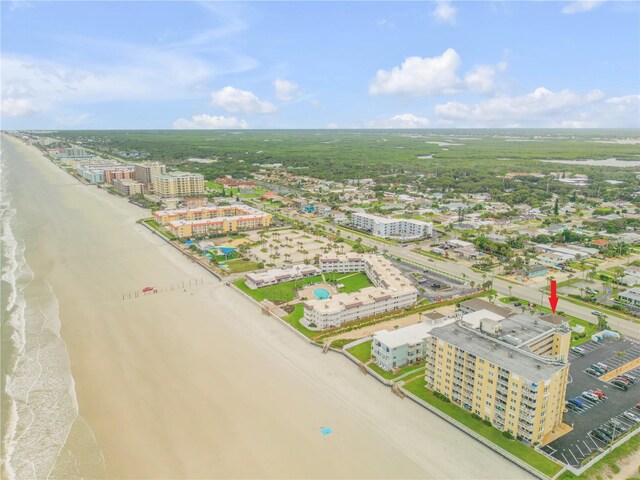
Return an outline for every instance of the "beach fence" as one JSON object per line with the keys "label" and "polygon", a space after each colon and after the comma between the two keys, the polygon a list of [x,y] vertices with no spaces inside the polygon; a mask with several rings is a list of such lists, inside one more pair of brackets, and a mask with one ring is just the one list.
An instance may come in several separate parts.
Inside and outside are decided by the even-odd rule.
{"label": "beach fence", "polygon": [[204,278],[192,279],[183,280],[174,284],[166,285],[160,287],[150,286],[131,291],[126,291],[122,293],[122,301],[138,299],[143,297],[172,292],[184,292],[194,290],[198,287],[204,284]]}

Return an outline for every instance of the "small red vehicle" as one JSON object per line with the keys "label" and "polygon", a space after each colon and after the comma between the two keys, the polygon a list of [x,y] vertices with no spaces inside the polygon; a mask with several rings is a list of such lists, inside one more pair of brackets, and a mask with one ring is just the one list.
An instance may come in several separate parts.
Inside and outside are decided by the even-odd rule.
{"label": "small red vehicle", "polygon": [[590,391],[600,399],[607,399],[606,395],[600,390],[592,390]]}
{"label": "small red vehicle", "polygon": [[149,286],[142,289],[142,291],[143,293],[150,292],[154,290],[154,287]]}

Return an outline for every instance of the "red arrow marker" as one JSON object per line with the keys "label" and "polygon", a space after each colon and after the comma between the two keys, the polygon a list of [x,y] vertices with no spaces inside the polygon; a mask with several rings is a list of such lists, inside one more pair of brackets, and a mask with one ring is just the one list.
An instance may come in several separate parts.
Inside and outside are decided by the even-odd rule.
{"label": "red arrow marker", "polygon": [[553,313],[555,313],[558,302],[558,298],[556,292],[556,280],[554,279],[555,280],[551,280],[550,286],[551,296],[549,297],[549,301],[552,312]]}

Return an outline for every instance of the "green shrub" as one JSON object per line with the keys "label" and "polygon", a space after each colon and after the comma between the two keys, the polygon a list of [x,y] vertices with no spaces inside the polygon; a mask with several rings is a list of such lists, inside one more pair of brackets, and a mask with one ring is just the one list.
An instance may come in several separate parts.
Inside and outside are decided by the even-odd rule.
{"label": "green shrub", "polygon": [[510,440],[513,440],[515,438],[511,432],[507,430],[506,430],[502,432],[502,435],[506,438]]}

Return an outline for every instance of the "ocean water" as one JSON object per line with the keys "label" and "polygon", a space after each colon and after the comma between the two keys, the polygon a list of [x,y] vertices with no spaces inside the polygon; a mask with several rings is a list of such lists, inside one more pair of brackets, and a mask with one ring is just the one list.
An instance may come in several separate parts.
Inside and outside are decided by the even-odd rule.
{"label": "ocean water", "polygon": [[[15,147],[3,143],[0,158],[0,167],[1,275],[2,309],[1,318],[2,342],[2,477],[9,479],[81,478],[86,475],[80,469],[87,462],[83,459],[73,459],[75,451],[80,451],[74,438],[88,437],[91,451],[96,452],[95,440],[78,414],[78,405],[66,347],[61,337],[58,299],[46,279],[34,273],[27,262],[27,242],[29,238],[39,241],[37,223],[21,217],[16,195],[17,188],[28,189],[19,180],[18,163],[8,161],[9,155],[18,156]],[[97,476],[104,476],[104,462],[100,455],[97,462],[102,464],[89,469]]]}

